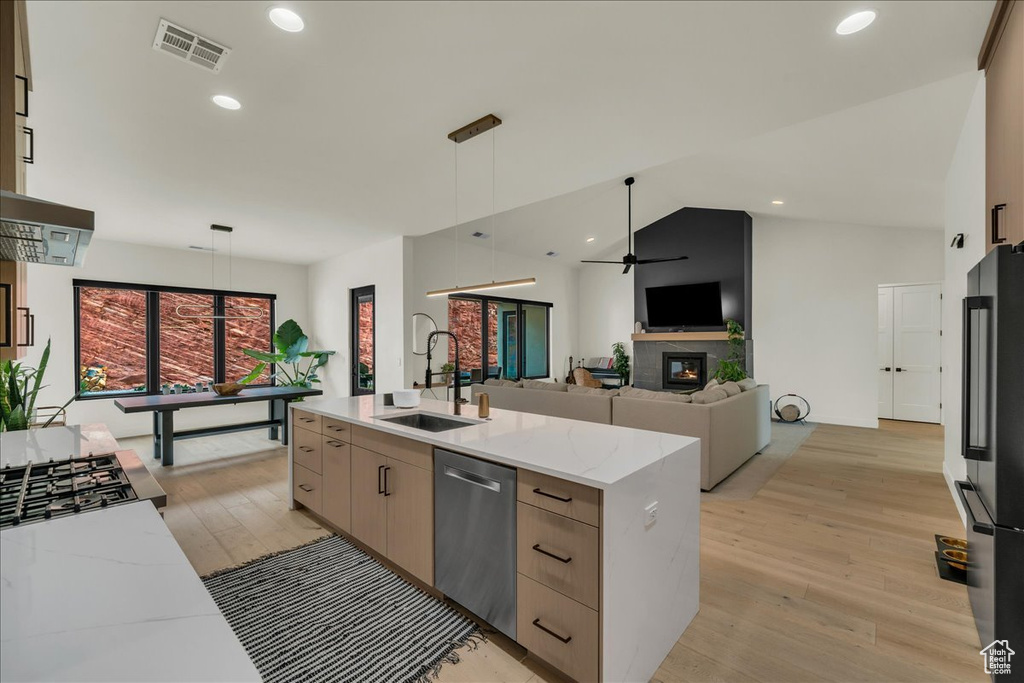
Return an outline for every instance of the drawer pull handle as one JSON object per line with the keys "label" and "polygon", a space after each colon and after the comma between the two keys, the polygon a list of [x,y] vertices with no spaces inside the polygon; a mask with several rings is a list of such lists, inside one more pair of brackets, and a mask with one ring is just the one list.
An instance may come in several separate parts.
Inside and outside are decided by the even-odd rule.
{"label": "drawer pull handle", "polygon": [[313,491],[313,488],[309,486],[306,484],[300,484],[299,487],[302,490],[308,493]]}
{"label": "drawer pull handle", "polygon": [[536,551],[542,554],[557,560],[563,563],[568,563],[572,561],[572,557],[565,558],[553,553],[547,551],[541,548],[539,544],[535,544],[532,548]]}
{"label": "drawer pull handle", "polygon": [[303,452],[309,453],[314,451],[314,449],[310,447],[299,447],[299,450]]}
{"label": "drawer pull handle", "polygon": [[304,417],[301,417],[300,420],[307,423],[310,423],[316,421],[312,418]]}
{"label": "drawer pull handle", "polygon": [[341,432],[345,431],[345,427],[339,426],[329,426],[328,429],[329,429],[336,432]]}
{"label": "drawer pull handle", "polygon": [[532,624],[536,627],[560,641],[565,644],[569,643],[573,637],[569,636],[564,637],[549,629],[542,625],[539,618],[533,620]]}
{"label": "drawer pull handle", "polygon": [[561,502],[567,503],[572,501],[572,497],[566,498],[561,497],[557,495],[548,493],[543,491],[539,488],[532,489],[535,494],[551,498],[557,500]]}
{"label": "drawer pull handle", "polygon": [[330,440],[326,442],[328,446],[335,447],[340,447],[344,445],[344,443],[342,442],[337,441],[333,440]]}

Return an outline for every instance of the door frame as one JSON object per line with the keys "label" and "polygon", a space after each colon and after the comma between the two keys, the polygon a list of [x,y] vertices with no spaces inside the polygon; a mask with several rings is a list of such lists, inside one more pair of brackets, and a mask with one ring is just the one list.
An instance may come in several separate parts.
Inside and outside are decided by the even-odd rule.
{"label": "door frame", "polygon": [[879,419],[889,419],[899,421],[909,421],[945,425],[943,407],[944,402],[942,382],[942,373],[946,370],[942,364],[942,338],[944,323],[942,306],[941,302],[944,297],[944,283],[940,281],[920,281],[918,282],[902,282],[878,284],[876,289],[892,288],[894,293],[891,312],[893,317],[892,341],[894,345],[893,364],[898,360],[895,356],[895,350],[896,334],[895,323],[896,303],[896,288],[916,286],[937,286],[940,298],[939,315],[939,325],[940,347],[938,396],[939,404],[939,417],[937,422],[914,420],[908,420],[907,418],[895,417],[896,405],[895,400],[896,380],[893,374],[892,390],[893,394],[891,401],[893,412],[893,417],[879,417]]}
{"label": "door frame", "polygon": [[[357,288],[350,289],[350,348],[351,356],[350,379],[350,392],[352,396],[371,395],[376,394],[377,380],[376,351],[376,308],[375,285],[369,285]],[[373,375],[373,389],[368,390],[360,387],[359,380],[359,314],[358,299],[367,295],[373,296],[372,315],[372,339],[373,355],[372,359]]]}

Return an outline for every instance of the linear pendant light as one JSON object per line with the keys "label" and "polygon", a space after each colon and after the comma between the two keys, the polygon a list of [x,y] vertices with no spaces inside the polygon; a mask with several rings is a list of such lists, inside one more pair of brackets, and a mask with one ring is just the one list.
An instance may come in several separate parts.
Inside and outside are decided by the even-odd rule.
{"label": "linear pendant light", "polygon": [[[217,314],[214,305],[188,304],[175,306],[175,316],[181,319],[229,319],[252,320],[264,318],[264,310],[258,306],[223,306],[223,314]],[[211,233],[211,289],[215,289],[215,237],[217,232],[228,233],[228,290],[231,291],[232,261],[232,238],[233,228],[215,224],[210,225]],[[204,310],[210,310],[208,315]]]}
{"label": "linear pendant light", "polygon": [[[531,277],[497,282],[494,278],[495,268],[495,246],[497,238],[494,226],[495,220],[495,156],[494,129],[503,122],[497,116],[490,114],[450,133],[446,136],[457,145],[490,130],[492,142],[492,205],[491,222],[492,264],[492,278],[491,282],[465,286],[458,286],[426,292],[427,297],[446,296],[452,294],[475,292],[536,284],[536,278]],[[458,147],[455,151],[455,242],[456,284],[458,280],[458,266],[460,262],[458,256],[459,234],[458,205]]]}

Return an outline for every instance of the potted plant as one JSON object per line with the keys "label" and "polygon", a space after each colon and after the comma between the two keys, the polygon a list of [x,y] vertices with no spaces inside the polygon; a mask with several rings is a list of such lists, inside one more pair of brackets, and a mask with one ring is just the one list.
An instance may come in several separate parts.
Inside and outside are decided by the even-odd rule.
{"label": "potted plant", "polygon": [[[317,371],[327,364],[330,356],[336,354],[335,350],[308,350],[309,340],[299,325],[294,320],[290,319],[280,325],[272,337],[276,353],[251,349],[243,349],[244,353],[260,362],[248,375],[240,380],[238,384],[246,385],[258,379],[269,364],[275,364],[276,371],[271,377],[280,386],[288,386],[310,388],[321,381]],[[304,369],[302,366],[304,359],[308,359]]]}
{"label": "potted plant", "polygon": [[[51,343],[49,338],[40,359],[39,368],[34,368],[8,360],[0,366],[0,431],[15,431],[29,429],[32,425],[36,401],[39,392],[44,386],[42,382],[50,354]],[[81,392],[75,394],[52,416],[41,426],[46,428]]]}
{"label": "potted plant", "polygon": [[630,358],[625,350],[625,346],[623,342],[615,342],[612,347],[613,353],[613,359],[612,368],[619,376],[623,386],[628,385],[630,374]]}
{"label": "potted plant", "polygon": [[450,383],[455,369],[454,363],[450,362],[446,362],[441,366],[440,370],[443,375],[444,384],[446,385]]}
{"label": "potted plant", "polygon": [[741,325],[730,318],[726,323],[729,351],[726,359],[720,360],[713,377],[721,383],[729,381],[741,381],[747,377],[744,367],[745,351],[744,331]]}

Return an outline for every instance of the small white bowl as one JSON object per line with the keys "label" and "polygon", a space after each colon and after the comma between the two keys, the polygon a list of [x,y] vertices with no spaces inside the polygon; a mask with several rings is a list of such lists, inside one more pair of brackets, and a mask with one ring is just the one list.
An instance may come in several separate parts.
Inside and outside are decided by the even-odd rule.
{"label": "small white bowl", "polygon": [[420,402],[420,390],[401,389],[393,392],[394,406],[401,408],[413,408],[419,406]]}

